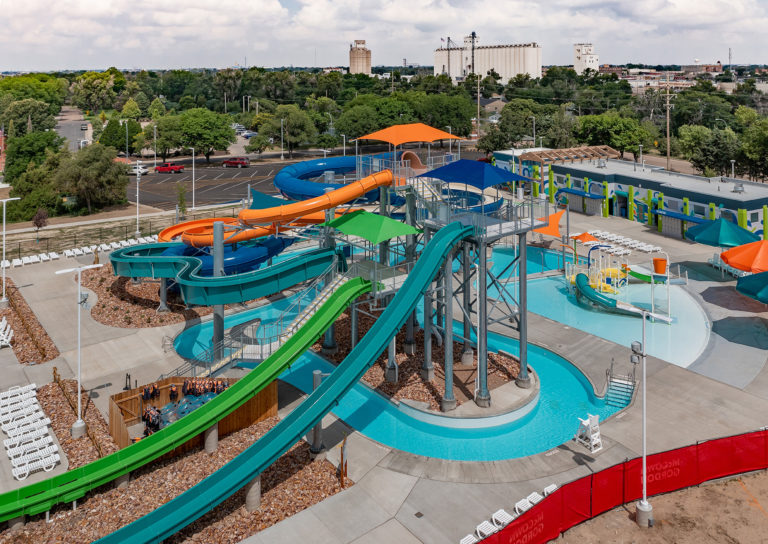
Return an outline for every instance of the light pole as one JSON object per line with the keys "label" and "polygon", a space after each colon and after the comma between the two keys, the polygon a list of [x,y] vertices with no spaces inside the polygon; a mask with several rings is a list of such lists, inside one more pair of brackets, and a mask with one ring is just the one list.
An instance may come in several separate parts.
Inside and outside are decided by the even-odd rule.
{"label": "light pole", "polygon": [[2,254],[2,262],[0,263],[0,267],[2,267],[2,299],[0,299],[0,307],[5,308],[8,306],[8,300],[6,296],[6,203],[10,201],[20,200],[20,197],[14,197],[1,200],[3,208],[3,224],[2,237],[3,241]]}
{"label": "light pole", "polygon": [[344,134],[342,134],[343,142],[343,156],[346,156],[346,135]]}
{"label": "light pole", "polygon": [[535,148],[536,140],[536,119],[534,115],[529,116],[529,119],[533,119],[533,144]]}
{"label": "light pole", "polygon": [[731,164],[731,178],[734,179],[735,177],[735,162],[737,162],[733,159],[730,160]]}
{"label": "light pole", "polygon": [[135,235],[137,238],[141,236],[139,225],[139,187],[141,174],[140,169],[141,165],[141,161],[137,159],[136,164],[136,230]]}
{"label": "light pole", "polygon": [[192,208],[194,211],[195,207],[195,148],[193,147],[191,148],[192,152]]}
{"label": "light pole", "polygon": [[78,438],[84,435],[86,430],[86,425],[82,418],[81,370],[81,308],[85,302],[85,300],[82,295],[81,282],[81,277],[82,271],[101,267],[103,264],[92,264],[79,267],[56,271],[56,274],[64,274],[73,272],[77,272],[78,283],[77,298],[77,304],[78,308],[77,317],[77,393],[78,402],[77,411],[77,419],[71,427],[71,434],[72,438]]}
{"label": "light pole", "polygon": [[[543,147],[543,136],[539,136],[539,147]],[[534,142],[535,144],[535,141]]]}
{"label": "light pole", "polygon": [[156,169],[157,165],[157,135],[157,127],[156,123],[153,127],[154,145],[154,166]]}
{"label": "light pole", "polygon": [[642,343],[636,341],[632,342],[631,347],[632,352],[631,361],[636,364],[641,360],[642,364],[642,480],[642,499],[636,504],[636,521],[639,526],[645,528],[650,527],[653,523],[653,512],[651,504],[647,501],[647,415],[646,382],[647,353],[645,348],[646,344],[646,321],[649,315],[648,310],[642,310]]}
{"label": "light pole", "polygon": [[285,119],[281,118],[281,155],[280,159],[284,161],[284,120]]}
{"label": "light pole", "polygon": [[642,167],[644,168],[643,159],[643,145],[641,144],[638,145],[639,149],[639,161]]}
{"label": "light pole", "polygon": [[128,131],[128,121],[126,118],[125,122],[126,142],[125,150],[125,154],[126,158],[129,156],[128,151],[128,142],[129,138]]}
{"label": "light pole", "polygon": [[326,112],[329,117],[330,121],[328,130],[329,134],[334,135],[335,133],[333,125],[333,120],[332,116],[330,112]]}
{"label": "light pole", "polygon": [[[452,152],[452,139],[449,139],[449,154],[453,153]],[[446,126],[446,128],[448,128],[450,134],[452,135],[452,127],[450,126]]]}

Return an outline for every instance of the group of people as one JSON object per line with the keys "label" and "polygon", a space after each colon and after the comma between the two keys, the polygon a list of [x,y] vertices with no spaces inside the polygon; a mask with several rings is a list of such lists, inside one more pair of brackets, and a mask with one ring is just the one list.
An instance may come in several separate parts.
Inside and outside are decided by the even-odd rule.
{"label": "group of people", "polygon": [[147,436],[159,430],[161,422],[161,413],[154,405],[146,405],[142,414],[142,420],[145,424],[144,436]]}
{"label": "group of people", "polygon": [[154,384],[149,384],[144,386],[142,393],[142,400],[147,401],[152,400],[160,396],[160,391],[159,387],[157,383],[152,383]]}
{"label": "group of people", "polygon": [[220,379],[200,378],[191,378],[185,380],[182,386],[182,391],[183,395],[190,395],[197,396],[209,393],[214,393],[219,394],[229,387],[226,381]]}

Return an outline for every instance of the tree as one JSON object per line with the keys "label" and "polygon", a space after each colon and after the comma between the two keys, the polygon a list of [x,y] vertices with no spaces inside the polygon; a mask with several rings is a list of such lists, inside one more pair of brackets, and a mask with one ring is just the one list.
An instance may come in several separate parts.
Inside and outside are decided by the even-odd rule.
{"label": "tree", "polygon": [[121,112],[121,118],[126,119],[138,120],[141,116],[141,109],[137,103],[132,97],[125,102]]}
{"label": "tree", "polygon": [[75,105],[83,109],[92,111],[111,108],[116,96],[115,82],[114,75],[109,72],[100,73],[94,72],[86,72],[77,78],[75,82],[72,86],[72,99]]}
{"label": "tree", "polygon": [[316,84],[317,90],[316,95],[322,97],[327,97],[331,99],[336,99],[342,91],[343,83],[342,75],[338,72],[330,72],[328,73],[318,75]]}
{"label": "tree", "polygon": [[510,142],[498,126],[494,124],[490,128],[477,142],[477,149],[488,155],[494,151],[507,148]]}
{"label": "tree", "polygon": [[262,91],[267,98],[278,101],[289,101],[293,99],[296,93],[297,85],[294,76],[289,71],[275,71],[271,72],[267,72],[262,79]]}
{"label": "tree", "polygon": [[370,133],[378,129],[377,112],[373,107],[361,105],[356,105],[343,113],[335,123],[337,131],[341,133],[346,134],[348,139],[353,139]]}
{"label": "tree", "polygon": [[100,144],[93,144],[64,159],[55,176],[55,181],[61,192],[75,196],[78,208],[85,208],[89,214],[101,207],[124,202],[126,197],[126,188],[128,180],[126,165],[114,161],[117,154],[115,150]]}
{"label": "tree", "polygon": [[[445,131],[450,125],[452,133],[461,136],[468,136],[471,131],[471,120],[475,114],[475,107],[468,98],[464,95],[429,94],[416,102],[415,108],[417,117],[424,123]],[[407,93],[413,98],[412,93]]]}
{"label": "tree", "polygon": [[36,235],[37,241],[39,244],[39,230],[47,225],[48,221],[48,211],[44,208],[38,208],[32,220],[33,225],[36,230]]}
{"label": "tree", "polygon": [[149,106],[147,111],[148,115],[151,119],[156,120],[166,114],[166,108],[163,102],[159,98],[155,98]]}
{"label": "tree", "polygon": [[294,149],[299,145],[305,142],[310,142],[314,140],[316,133],[316,129],[309,116],[295,105],[280,105],[277,109],[274,118],[262,125],[260,131],[276,140],[281,137],[281,118],[283,121],[283,140],[288,150],[291,157]]}
{"label": "tree", "polygon": [[316,145],[321,149],[325,149],[330,150],[338,146],[339,142],[338,138],[330,134],[320,134],[316,140]]}
{"label": "tree", "polygon": [[54,116],[50,114],[50,109],[48,103],[33,99],[24,99],[11,102],[0,113],[0,123],[7,126],[12,119],[17,130],[17,135],[27,134],[28,123],[32,125],[32,130],[37,131],[44,131],[54,128],[56,122]]}
{"label": "tree", "polygon": [[244,148],[245,152],[250,153],[255,153],[260,154],[266,149],[270,146],[270,141],[268,137],[259,134],[259,135],[251,137],[248,143]]}
{"label": "tree", "polygon": [[181,131],[184,145],[195,148],[197,152],[205,154],[206,162],[210,162],[210,156],[216,150],[226,150],[228,146],[236,141],[235,131],[230,127],[229,118],[225,115],[216,113],[203,108],[194,108],[181,114]]}
{"label": "tree", "polygon": [[180,182],[176,182],[177,201],[177,205],[180,216],[185,216],[187,211],[186,202],[186,188],[184,184]]}
{"label": "tree", "polygon": [[579,141],[591,145],[608,145],[623,154],[624,151],[631,151],[636,157],[640,144],[649,145],[651,137],[647,130],[634,119],[622,117],[613,112],[599,115],[588,115],[580,117],[575,133]]}
{"label": "tree", "polygon": [[708,145],[712,137],[712,133],[710,129],[701,125],[684,125],[678,129],[678,141],[680,149],[684,158],[691,160],[693,156],[700,152],[702,148]]}
{"label": "tree", "polygon": [[114,113],[105,126],[98,140],[99,143],[106,146],[111,146],[117,150],[124,149],[125,141],[125,135],[120,123],[118,114]]}
{"label": "tree", "polygon": [[768,118],[765,117],[750,124],[743,134],[742,139],[742,153],[745,159],[749,173],[755,178],[768,178]]}
{"label": "tree", "polygon": [[179,148],[183,145],[183,137],[181,119],[180,115],[166,115],[161,117],[151,124],[148,124],[144,129],[145,148],[150,149],[155,149],[155,133],[154,128],[157,127],[157,136],[156,143],[158,156],[159,154],[164,162],[173,150]]}
{"label": "tree", "polygon": [[141,112],[142,117],[148,113],[148,109],[150,105],[149,99],[145,93],[140,91],[135,95],[134,99],[139,108]]}
{"label": "tree", "polygon": [[27,170],[30,164],[37,166],[44,162],[49,153],[59,153],[65,140],[52,131],[47,132],[36,132],[14,137],[8,140],[6,155],[5,171],[4,178],[5,182],[15,186],[16,179]]}

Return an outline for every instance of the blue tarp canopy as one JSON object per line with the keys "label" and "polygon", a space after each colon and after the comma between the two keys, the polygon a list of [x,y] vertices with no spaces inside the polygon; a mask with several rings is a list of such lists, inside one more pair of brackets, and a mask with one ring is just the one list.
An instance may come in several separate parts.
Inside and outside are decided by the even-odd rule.
{"label": "blue tarp canopy", "polygon": [[251,188],[251,201],[250,209],[265,209],[290,204],[296,202],[296,201],[276,197],[262,193]]}
{"label": "blue tarp canopy", "polygon": [[677,219],[691,223],[701,224],[708,223],[708,220],[691,215],[686,215],[686,214],[669,210],[661,210],[655,209],[651,212],[654,214],[673,218]]}
{"label": "blue tarp canopy", "polygon": [[600,194],[586,192],[578,189],[564,187],[566,188],[559,188],[557,192],[559,193],[572,194],[577,196],[581,196],[586,198],[596,200],[600,200],[604,198],[604,196]]}
{"label": "blue tarp canopy", "polygon": [[532,180],[484,162],[462,159],[422,174],[418,177],[425,177],[439,179],[445,182],[467,184],[482,190],[491,187],[517,181],[527,182]]}

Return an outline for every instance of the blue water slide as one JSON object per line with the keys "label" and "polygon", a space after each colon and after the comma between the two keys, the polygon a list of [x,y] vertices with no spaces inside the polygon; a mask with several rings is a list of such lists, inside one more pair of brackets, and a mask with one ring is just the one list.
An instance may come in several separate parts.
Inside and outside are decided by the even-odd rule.
{"label": "blue water slide", "polygon": [[[224,244],[224,275],[232,275],[251,271],[257,269],[270,258],[279,254],[293,243],[294,239],[271,236],[256,243],[238,244]],[[197,273],[201,276],[213,276],[213,257],[209,248],[202,249],[178,243],[166,248],[160,255],[164,257],[197,257],[202,264]]]}

